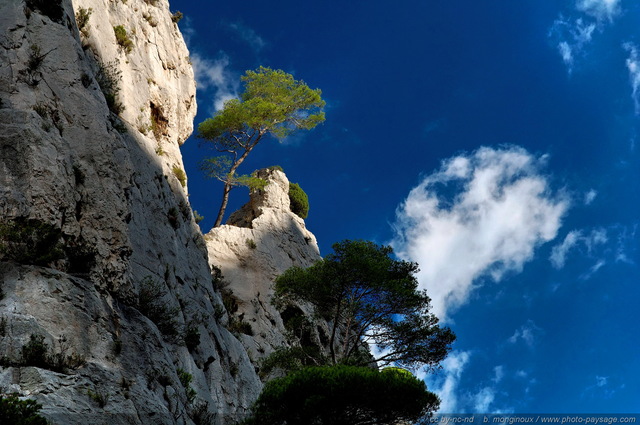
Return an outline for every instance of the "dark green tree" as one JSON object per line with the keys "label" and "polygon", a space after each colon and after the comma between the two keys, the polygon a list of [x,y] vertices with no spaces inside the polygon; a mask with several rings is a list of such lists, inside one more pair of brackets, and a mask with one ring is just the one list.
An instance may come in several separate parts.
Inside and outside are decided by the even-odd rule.
{"label": "dark green tree", "polygon": [[0,424],[25,425],[47,425],[48,423],[46,419],[37,413],[42,407],[40,404],[33,400],[28,399],[22,400],[15,394],[4,395],[0,394]]}
{"label": "dark green tree", "polygon": [[252,417],[244,423],[248,425],[309,425],[355,425],[411,423],[428,413],[436,410],[439,405],[438,397],[427,390],[425,384],[406,371],[394,367],[380,371],[371,368],[340,365],[338,366],[310,367],[293,372],[285,377],[276,379],[267,383],[254,406]]}
{"label": "dark green tree", "polygon": [[303,81],[295,80],[293,76],[283,71],[261,67],[254,71],[249,71],[241,78],[245,87],[240,99],[232,99],[226,102],[222,110],[198,125],[198,136],[211,143],[220,156],[205,159],[202,164],[202,169],[209,177],[218,179],[224,183],[222,202],[214,227],[221,226],[228,201],[229,193],[234,186],[253,186],[260,183],[250,176],[236,174],[237,169],[261,140],[267,136],[279,139],[285,138],[297,130],[309,130],[326,119],[322,109],[325,105],[319,89],[311,89]]}
{"label": "dark green tree", "polygon": [[[331,364],[344,363],[363,366],[374,361],[380,365],[419,366],[436,367],[447,355],[455,338],[454,333],[448,328],[438,326],[438,319],[430,311],[430,300],[425,291],[419,291],[415,273],[419,270],[416,263],[392,259],[393,249],[388,246],[380,246],[368,241],[345,241],[333,245],[333,252],[306,269],[294,266],[276,279],[274,303],[281,308],[295,301],[309,302],[315,307],[316,313],[331,323],[331,332],[329,344]],[[375,344],[381,352],[375,359],[366,354],[370,344]]]}

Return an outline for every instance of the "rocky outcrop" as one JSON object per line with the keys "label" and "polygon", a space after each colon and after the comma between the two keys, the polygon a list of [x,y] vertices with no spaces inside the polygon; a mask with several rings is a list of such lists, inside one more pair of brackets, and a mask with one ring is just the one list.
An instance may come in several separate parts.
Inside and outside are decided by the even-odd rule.
{"label": "rocky outcrop", "polygon": [[[268,271],[269,277],[296,261],[303,266],[318,257],[315,242],[300,219],[263,205],[251,229],[224,226],[206,237],[213,256],[208,258],[206,245],[190,209],[179,146],[190,133],[195,110],[195,84],[186,48],[165,0],[4,0],[0,6],[0,289],[0,390],[33,398],[43,405],[43,415],[61,424],[105,423],[124,424],[228,423],[244,414],[262,388],[246,347],[264,347],[271,332],[271,316],[278,320],[267,301],[269,280],[257,275]],[[223,266],[226,278],[239,286],[233,290],[254,309],[264,304],[266,313],[245,314],[245,320],[254,320],[256,341],[237,337],[226,329],[229,320],[208,261]],[[247,238],[255,240],[256,250],[245,251]],[[247,296],[256,293],[257,307]],[[255,273],[242,277],[243,270]]]}
{"label": "rocky outcrop", "polygon": [[[283,323],[282,316],[271,303],[274,279],[291,266],[307,267],[319,260],[320,256],[315,236],[306,229],[304,221],[290,210],[289,192],[289,182],[283,171],[266,169],[258,171],[257,176],[269,182],[264,189],[252,191],[249,202],[230,216],[227,224],[213,229],[205,235],[210,265],[220,268],[235,307],[229,319],[246,325],[238,333],[253,362],[259,365],[259,361],[279,347],[288,346],[287,330]],[[304,315],[311,316],[311,311],[308,306],[296,305]]]}

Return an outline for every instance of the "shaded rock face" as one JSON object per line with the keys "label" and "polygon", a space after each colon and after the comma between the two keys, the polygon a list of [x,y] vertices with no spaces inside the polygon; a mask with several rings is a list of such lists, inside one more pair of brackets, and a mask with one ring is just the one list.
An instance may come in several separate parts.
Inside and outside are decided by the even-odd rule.
{"label": "shaded rock face", "polygon": [[[179,146],[190,134],[195,113],[195,85],[187,50],[165,0],[62,0],[59,8],[56,1],[4,0],[0,3],[0,284],[0,392],[18,392],[43,404],[42,414],[58,423],[161,424],[194,423],[206,415],[215,424],[224,424],[243,416],[262,388],[251,359],[284,341],[280,318],[269,304],[270,280],[292,264],[307,265],[319,257],[315,240],[298,217],[284,209],[285,201],[256,203],[252,228],[222,226],[203,238],[190,209]],[[254,338],[228,332],[229,321],[208,262],[221,266],[254,330]],[[74,16],[91,11],[86,25],[79,29]],[[275,171],[273,181],[285,188],[287,177]],[[117,40],[114,27],[124,27],[128,38]],[[110,79],[116,89],[110,91],[104,75]],[[184,386],[186,373],[192,375],[192,382]],[[247,238],[255,241],[255,250],[247,246]]]}
{"label": "shaded rock face", "polygon": [[[257,176],[266,180],[268,184],[264,189],[252,191],[249,202],[230,216],[227,224],[211,230],[205,237],[211,266],[220,268],[237,310],[231,314],[229,320],[241,321],[251,327],[239,336],[252,361],[257,364],[277,348],[289,346],[289,342],[282,315],[271,303],[275,278],[291,266],[308,267],[321,258],[315,236],[306,229],[304,221],[290,210],[289,182],[283,171],[266,169],[258,171]],[[317,345],[324,349],[317,332],[328,333],[328,324],[318,322],[318,331],[312,332]],[[311,319],[312,314],[310,306],[298,304],[293,307]]]}

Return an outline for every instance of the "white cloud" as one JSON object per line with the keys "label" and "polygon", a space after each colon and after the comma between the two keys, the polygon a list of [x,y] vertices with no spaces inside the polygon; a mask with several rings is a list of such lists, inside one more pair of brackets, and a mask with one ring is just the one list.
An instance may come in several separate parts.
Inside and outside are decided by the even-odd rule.
{"label": "white cloud", "polygon": [[198,88],[206,91],[210,90],[214,90],[213,101],[213,108],[214,112],[222,109],[224,102],[230,99],[238,97],[239,79],[229,69],[230,62],[228,56],[221,53],[217,59],[213,60],[203,57],[194,51],[191,56],[192,63]]}
{"label": "white cloud", "polygon": [[599,193],[595,190],[591,189],[584,195],[584,204],[588,206],[589,205],[595,200],[598,194]]}
{"label": "white cloud", "polygon": [[421,269],[417,276],[421,288],[426,288],[432,300],[433,312],[443,320],[456,308],[466,303],[474,287],[481,284],[479,278],[489,276],[495,281],[500,281],[507,272],[520,272],[524,264],[533,258],[535,249],[543,243],[555,238],[563,216],[568,208],[568,201],[550,190],[547,178],[540,172],[546,157],[536,158],[520,147],[510,147],[499,149],[484,147],[471,154],[458,156],[443,162],[440,170],[426,177],[416,188],[412,189],[405,201],[398,208],[395,226],[396,236],[392,244],[400,257],[419,263]]}
{"label": "white cloud", "polygon": [[516,373],[516,377],[521,378],[528,378],[528,373],[526,371],[522,370],[518,370]]}
{"label": "white cloud", "polygon": [[500,365],[495,367],[494,368],[494,376],[492,379],[493,382],[497,383],[501,382],[505,375],[504,366]]}
{"label": "white cloud", "polygon": [[595,383],[585,388],[582,394],[582,397],[597,399],[610,399],[619,391],[625,388],[625,384],[617,385],[611,382],[613,380],[607,376],[595,376]]}
{"label": "white cloud", "polygon": [[441,400],[440,406],[438,411],[441,413],[459,413],[461,408],[458,397],[458,385],[463,372],[469,360],[471,355],[469,351],[454,351],[449,354],[441,364],[442,369],[436,374],[418,377],[426,381],[429,390],[437,394]]}
{"label": "white cloud", "polygon": [[599,270],[605,265],[606,265],[606,261],[604,260],[599,260],[591,267],[590,267],[588,271],[582,275],[580,277],[581,280],[588,280]]}
{"label": "white cloud", "polygon": [[574,60],[573,53],[573,49],[569,43],[565,41],[561,41],[558,45],[558,50],[561,56],[563,61],[569,68],[571,70],[573,66]]}
{"label": "white cloud", "polygon": [[542,329],[535,325],[533,321],[529,319],[525,324],[515,331],[515,333],[508,339],[508,343],[515,344],[519,341],[523,341],[528,347],[532,348],[535,344],[535,340],[543,333]]}
{"label": "white cloud", "polygon": [[248,43],[251,48],[258,52],[263,49],[267,45],[263,38],[258,35],[254,30],[240,23],[231,23],[227,26],[239,35],[241,39]]}
{"label": "white cloud", "polygon": [[566,260],[567,253],[577,244],[578,240],[582,233],[578,231],[570,231],[567,235],[562,243],[553,247],[550,257],[550,260],[553,266],[558,269],[564,267]]}
{"label": "white cloud", "polygon": [[196,36],[196,32],[191,19],[189,16],[184,16],[184,18],[181,22],[180,27],[180,31],[187,46],[191,46],[192,40]]}
{"label": "white cloud", "polygon": [[577,0],[576,4],[576,8],[580,11],[589,15],[595,18],[599,21],[607,20],[612,21],[615,16],[619,13],[619,0]]}
{"label": "white cloud", "polygon": [[614,260],[617,263],[635,264],[634,257],[637,250],[637,228],[638,224],[629,227],[623,226],[615,228],[618,233],[616,243],[615,257]]}
{"label": "white cloud", "polygon": [[572,72],[576,58],[582,55],[586,45],[591,42],[596,27],[596,23],[586,23],[580,18],[576,19],[574,23],[561,17],[555,20],[549,32],[549,37],[555,40],[558,51],[569,72]]}
{"label": "white cloud", "polygon": [[574,230],[568,233],[562,243],[559,244],[553,247],[549,259],[554,268],[559,269],[565,266],[568,253],[574,248],[583,246],[587,249],[586,254],[591,256],[596,246],[604,244],[608,241],[607,232],[604,228],[599,228],[591,231],[589,234],[585,235],[582,230]]}
{"label": "white cloud", "polygon": [[636,115],[640,115],[640,57],[637,46],[631,43],[626,43],[622,46],[628,51],[629,55],[626,61],[626,65],[629,73],[629,77],[632,88],[632,98],[634,102]]}
{"label": "white cloud", "polygon": [[483,387],[479,392],[475,394],[473,398],[474,404],[474,411],[478,413],[486,413],[490,411],[490,405],[494,402],[495,398],[495,389],[488,387]]}

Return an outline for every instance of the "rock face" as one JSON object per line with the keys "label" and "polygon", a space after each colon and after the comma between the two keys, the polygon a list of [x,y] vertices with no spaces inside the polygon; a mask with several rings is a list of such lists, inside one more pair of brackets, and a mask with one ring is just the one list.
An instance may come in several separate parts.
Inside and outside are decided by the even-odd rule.
{"label": "rock face", "polygon": [[[286,177],[280,171],[269,172],[270,185],[233,219],[239,226],[223,225],[203,238],[191,212],[179,146],[190,135],[195,111],[195,85],[186,47],[165,0],[2,0],[0,8],[0,230],[0,393],[17,392],[42,404],[44,416],[59,424],[157,424],[228,423],[243,416],[262,388],[256,370],[257,360],[285,341],[282,319],[269,302],[273,277],[292,265],[306,266],[320,257],[314,237],[288,208]],[[221,267],[239,311],[228,315],[219,292],[220,283],[208,263]],[[227,330],[237,319],[249,322],[253,336]]]}
{"label": "rock face", "polygon": [[[308,267],[320,258],[315,236],[306,229],[304,221],[289,209],[289,182],[283,172],[276,170],[260,170],[256,175],[269,183],[264,189],[253,191],[247,204],[230,216],[227,224],[211,230],[205,237],[209,255],[209,263],[214,267],[220,267],[238,310],[232,314],[231,319],[251,325],[240,337],[253,362],[257,363],[276,348],[288,345],[285,329],[281,315],[271,303],[274,279],[291,266]],[[309,307],[298,305],[299,309],[306,315],[311,316]]]}

